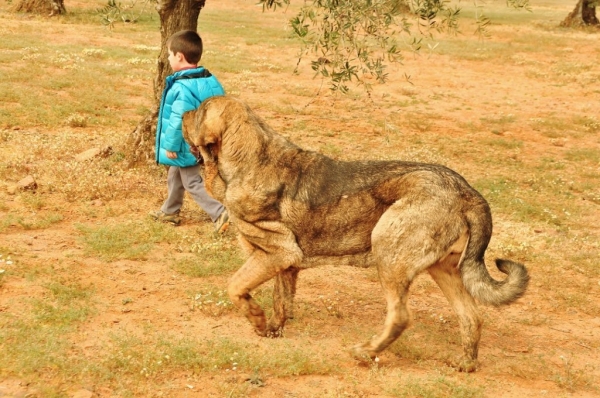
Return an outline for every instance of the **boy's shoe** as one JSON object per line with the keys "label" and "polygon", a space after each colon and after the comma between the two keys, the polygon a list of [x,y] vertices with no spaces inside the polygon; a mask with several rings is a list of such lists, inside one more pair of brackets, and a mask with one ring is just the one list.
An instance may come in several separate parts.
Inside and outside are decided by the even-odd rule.
{"label": "boy's shoe", "polygon": [[224,210],[220,215],[218,218],[214,223],[214,227],[216,232],[220,234],[226,231],[230,223],[229,216],[227,210]]}
{"label": "boy's shoe", "polygon": [[159,210],[157,211],[151,211],[149,214],[153,219],[161,222],[165,222],[170,223],[175,225],[179,225],[181,221],[181,217],[179,215],[179,211],[176,212],[171,214],[164,213],[163,211]]}

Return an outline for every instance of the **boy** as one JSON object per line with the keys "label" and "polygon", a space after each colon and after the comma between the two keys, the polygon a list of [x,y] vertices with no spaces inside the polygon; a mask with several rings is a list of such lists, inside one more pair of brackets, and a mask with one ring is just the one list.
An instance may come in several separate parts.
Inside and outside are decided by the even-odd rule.
{"label": "boy", "polygon": [[202,41],[197,32],[187,30],[175,33],[166,41],[169,54],[168,60],[174,73],[166,78],[166,84],[161,98],[156,136],[156,162],[169,166],[167,181],[169,195],[160,210],[151,212],[150,216],[157,220],[178,225],[181,221],[179,214],[186,190],[197,204],[210,216],[216,232],[223,233],[229,225],[229,216],[223,205],[208,195],[199,172],[201,160],[196,158],[191,152],[189,144],[184,140],[182,130],[182,117],[185,112],[198,108],[201,102],[212,96],[225,94],[223,88],[217,79],[207,70],[198,65],[202,55],[203,47]]}

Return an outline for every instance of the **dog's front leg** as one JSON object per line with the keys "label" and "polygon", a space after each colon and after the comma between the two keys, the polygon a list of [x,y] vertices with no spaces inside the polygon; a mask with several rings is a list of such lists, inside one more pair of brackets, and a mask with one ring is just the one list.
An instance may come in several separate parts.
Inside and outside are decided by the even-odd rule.
{"label": "dog's front leg", "polygon": [[293,312],[293,302],[296,291],[296,285],[299,268],[291,267],[276,275],[273,294],[273,307],[274,311],[272,316],[269,321],[268,331],[271,336],[278,337],[282,335],[284,325],[287,319],[291,319],[294,317]]}
{"label": "dog's front leg", "polygon": [[[250,321],[259,336],[272,336],[271,332],[282,328],[286,318],[286,314],[292,303],[291,298],[295,290],[295,280],[298,272],[293,270],[295,264],[299,264],[302,260],[302,252],[298,246],[295,237],[288,228],[277,222],[258,222],[251,224],[239,220],[237,225],[240,236],[240,243],[250,252],[250,256],[246,262],[233,276],[228,287],[228,293],[232,301]],[[285,275],[284,281],[278,289],[276,282],[276,295],[283,299],[275,299],[276,306],[272,327],[267,328],[264,312],[250,294],[252,290],[279,274]]]}
{"label": "dog's front leg", "polygon": [[265,254],[259,251],[255,251],[246,262],[233,276],[228,286],[228,294],[232,302],[250,322],[259,336],[267,336],[267,327],[266,318],[264,312],[258,303],[254,300],[250,294],[252,290],[273,277],[277,274],[277,269],[263,265],[265,261],[261,261]]}

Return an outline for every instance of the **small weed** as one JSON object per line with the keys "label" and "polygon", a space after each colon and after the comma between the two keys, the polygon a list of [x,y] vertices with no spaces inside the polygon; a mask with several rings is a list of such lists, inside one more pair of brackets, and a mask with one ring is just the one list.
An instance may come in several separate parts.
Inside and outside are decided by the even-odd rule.
{"label": "small weed", "polygon": [[325,308],[327,312],[330,316],[333,316],[340,319],[343,318],[343,314],[341,310],[338,298],[336,298],[332,299],[327,297],[321,296],[319,296],[319,299]]}
{"label": "small weed", "polygon": [[43,208],[45,204],[42,195],[41,195],[34,193],[27,192],[23,192],[21,196],[21,199],[24,204],[29,208],[33,210],[39,210]]}
{"label": "small weed", "polygon": [[573,392],[580,388],[587,388],[594,385],[593,379],[590,375],[594,373],[592,365],[585,365],[583,369],[575,369],[575,361],[572,357],[570,358],[561,355],[560,358],[562,362],[562,371],[554,375],[554,380],[559,387],[571,392]]}
{"label": "small weed", "polygon": [[487,146],[510,150],[523,148],[522,147],[524,142],[516,140],[500,139],[489,139],[484,142]]}
{"label": "small weed", "polygon": [[200,292],[193,295],[191,299],[190,310],[193,311],[199,311],[206,315],[214,317],[219,317],[226,313],[231,313],[234,309],[233,305],[228,296],[225,290],[218,291],[213,292],[212,290],[205,293]]}
{"label": "small weed", "polygon": [[480,118],[480,121],[484,123],[494,124],[499,125],[505,125],[516,122],[516,118],[515,115],[511,114],[501,114],[495,117],[484,117]]}
{"label": "small weed", "polygon": [[19,221],[19,224],[25,229],[31,230],[36,229],[45,229],[49,227],[54,224],[61,222],[64,218],[63,214],[57,213],[51,213],[42,217],[34,219],[32,222]]}
{"label": "small weed", "polygon": [[65,124],[71,127],[87,127],[88,122],[88,118],[80,114],[69,114],[65,120]]}
{"label": "small weed", "polygon": [[419,114],[414,114],[409,117],[408,124],[411,129],[424,133],[423,132],[430,131],[434,124],[434,120],[440,119],[437,115]]}

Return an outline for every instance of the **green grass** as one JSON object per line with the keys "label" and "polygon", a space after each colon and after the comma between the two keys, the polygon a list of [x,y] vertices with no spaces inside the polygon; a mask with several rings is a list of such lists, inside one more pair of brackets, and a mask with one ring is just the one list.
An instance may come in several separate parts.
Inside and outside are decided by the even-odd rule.
{"label": "green grass", "polygon": [[0,374],[18,376],[24,376],[39,375],[45,377],[50,377],[55,374],[68,374],[75,377],[81,370],[80,361],[77,357],[73,357],[71,351],[72,345],[65,337],[74,331],[77,326],[95,312],[95,306],[93,302],[93,291],[91,287],[69,282],[54,281],[45,286],[46,296],[45,300],[33,299],[30,303],[30,309],[18,315],[12,315],[0,313],[0,348],[3,354],[3,365],[0,369]]}
{"label": "green grass", "polygon": [[240,373],[252,374],[255,380],[268,377],[287,377],[305,375],[328,375],[337,373],[327,358],[310,348],[292,346],[282,340],[273,340],[272,348],[268,352],[253,344],[243,343],[226,337],[203,340],[186,337],[176,338],[148,331],[142,335],[138,335],[124,332],[112,334],[111,339],[111,348],[92,370],[90,376],[99,377],[104,376],[113,386],[121,386],[120,394],[129,395],[143,394],[145,389],[145,380],[161,379],[168,375],[182,372],[193,375],[206,374],[218,375],[224,373],[234,375]]}
{"label": "green grass", "polygon": [[387,386],[388,393],[392,396],[406,398],[410,397],[429,398],[443,398],[447,397],[456,398],[476,398],[485,396],[485,387],[477,386],[470,382],[458,382],[442,375],[438,377],[423,378],[411,377],[404,377],[394,386]]}
{"label": "green grass", "polygon": [[[77,40],[68,44],[48,40],[44,35],[37,34],[34,22],[24,23],[18,33],[9,31],[3,32],[3,48],[7,50],[0,53],[0,72],[3,76],[0,83],[0,126],[11,127],[17,125],[24,127],[43,125],[52,128],[64,126],[67,116],[76,113],[86,114],[91,125],[102,126],[118,125],[124,122],[132,126],[138,121],[138,117],[115,118],[115,112],[120,111],[125,115],[129,113],[122,111],[130,107],[130,98],[137,98],[151,104],[152,84],[132,88],[122,83],[123,79],[152,82],[158,50],[154,51],[156,44],[147,38],[149,32],[155,30],[158,22],[156,17],[144,19],[138,24],[120,26],[118,31],[112,32],[107,29],[103,33],[106,37],[141,36],[140,44],[147,43],[146,50],[139,50],[145,47],[132,47],[125,44],[94,46],[87,40]],[[79,11],[60,18],[64,25],[81,25],[82,34],[88,33],[91,38],[99,28],[99,17],[91,10]],[[32,79],[32,76],[44,76],[44,79]]]}
{"label": "green grass", "polygon": [[588,162],[594,164],[598,164],[600,161],[600,150],[596,148],[574,148],[568,150],[565,154],[566,160],[574,162]]}
{"label": "green grass", "polygon": [[228,250],[220,250],[212,252],[206,252],[196,255],[190,255],[172,261],[171,267],[176,271],[184,275],[191,277],[201,277],[227,275],[232,273],[240,267],[243,262],[239,255],[235,250],[230,249]]}
{"label": "green grass", "polygon": [[80,224],[76,226],[81,234],[81,241],[84,246],[85,252],[89,255],[98,257],[106,261],[112,261],[120,259],[138,260],[142,260],[146,259],[148,254],[157,243],[173,241],[178,236],[171,226],[149,220],[141,222],[137,221],[105,226],[92,226]]}

